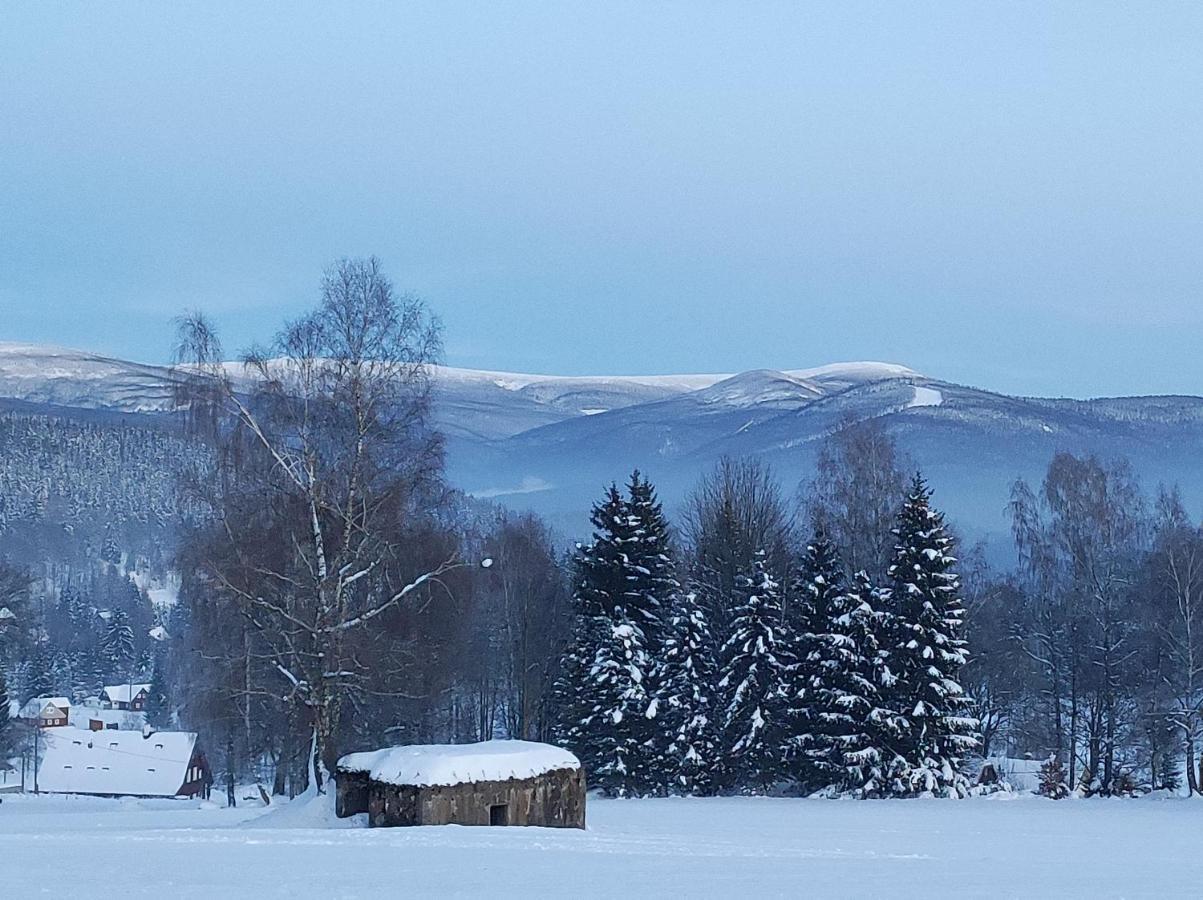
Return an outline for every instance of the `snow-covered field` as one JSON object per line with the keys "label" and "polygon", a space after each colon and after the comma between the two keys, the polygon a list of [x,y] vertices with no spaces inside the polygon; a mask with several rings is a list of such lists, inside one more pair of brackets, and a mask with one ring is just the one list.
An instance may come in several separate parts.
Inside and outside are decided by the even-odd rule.
{"label": "snow-covered field", "polygon": [[835,896],[1080,897],[1199,896],[1203,889],[1203,855],[1198,852],[1203,803],[1183,800],[1048,801],[1035,798],[873,802],[754,799],[590,801],[588,831],[446,827],[372,830],[328,822],[323,811],[297,804],[264,814],[262,809],[227,810],[185,801],[146,801],[6,795],[0,808],[0,897],[85,896],[92,898],[326,898],[458,896],[687,897]]}

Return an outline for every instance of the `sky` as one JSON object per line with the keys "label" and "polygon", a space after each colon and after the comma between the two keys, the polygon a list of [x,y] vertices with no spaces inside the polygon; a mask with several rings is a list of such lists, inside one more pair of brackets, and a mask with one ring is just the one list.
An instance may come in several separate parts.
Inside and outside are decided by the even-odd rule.
{"label": "sky", "polygon": [[934,377],[1014,393],[1076,396],[1203,391],[1203,5],[1091,3],[465,3],[6,4],[0,23],[0,339],[57,343],[151,363],[169,358],[173,318],[186,308],[207,310],[233,350],[265,339],[316,302],[321,271],[338,257],[378,255],[398,288],[420,295],[444,321],[447,364],[559,374],[725,372],[867,359],[903,363]]}

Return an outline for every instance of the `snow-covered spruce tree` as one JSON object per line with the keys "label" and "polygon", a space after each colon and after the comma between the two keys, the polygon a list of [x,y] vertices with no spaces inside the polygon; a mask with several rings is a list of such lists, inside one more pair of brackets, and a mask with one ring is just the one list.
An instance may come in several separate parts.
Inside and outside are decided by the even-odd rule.
{"label": "snow-covered spruce tree", "polygon": [[793,603],[788,617],[796,658],[789,691],[791,735],[789,741],[790,767],[800,786],[809,792],[837,783],[843,776],[842,761],[836,748],[838,736],[849,731],[852,724],[849,713],[841,703],[845,667],[849,665],[851,648],[835,632],[834,619],[841,614],[845,588],[841,564],[834,546],[820,526],[809,541],[796,574]]}
{"label": "snow-covered spruce tree", "polygon": [[614,533],[625,533],[625,505],[616,485],[611,485],[602,501],[595,504],[591,512],[591,521],[595,530],[593,540],[588,544],[578,544],[571,562],[573,621],[571,640],[565,649],[553,691],[557,724],[554,730],[557,741],[577,754],[591,773],[595,762],[584,731],[597,709],[597,699],[591,691],[590,671],[601,640],[599,629],[608,623],[615,597],[624,587],[620,557],[613,539]]}
{"label": "snow-covered spruce tree", "polygon": [[54,655],[46,641],[39,640],[32,649],[28,662],[24,668],[23,701],[27,701],[32,698],[50,695],[61,688],[54,680]]}
{"label": "snow-covered spruce tree", "polygon": [[574,594],[574,604],[578,608],[574,611],[571,637],[560,658],[558,674],[553,683],[552,692],[553,725],[552,730],[553,740],[559,745],[572,750],[586,765],[586,770],[591,772],[592,762],[586,751],[583,726],[591,717],[593,710],[592,702],[587,689],[593,654],[597,645],[592,633],[592,627],[596,625],[597,619],[583,614]]}
{"label": "snow-covered spruce tree", "polygon": [[722,649],[722,676],[717,686],[723,699],[724,714],[720,749],[725,758],[724,787],[749,792],[766,792],[787,774],[785,761],[789,710],[788,692],[791,662],[783,636],[780,586],[768,575],[764,553],[756,555],[753,572],[737,579],[738,598],[732,621],[732,633]]}
{"label": "snow-covered spruce tree", "polygon": [[628,619],[642,631],[650,666],[645,687],[650,699],[645,715],[649,719],[643,765],[646,775],[643,792],[665,794],[675,790],[676,736],[680,724],[672,719],[678,710],[671,707],[677,689],[666,684],[674,675],[666,653],[676,637],[676,627],[671,621],[681,590],[676,574],[669,536],[669,527],[652,483],[635,470],[627,485],[628,532],[621,545],[624,552],[627,585],[622,598],[622,606]]}
{"label": "snow-covered spruce tree", "polygon": [[711,794],[715,786],[715,768],[718,763],[715,698],[717,671],[713,641],[703,608],[695,591],[680,594],[669,624],[670,630],[657,671],[658,729],[667,731],[670,741],[662,762],[666,792],[699,795]]}
{"label": "snow-covered spruce tree", "polygon": [[648,714],[653,701],[647,690],[648,676],[653,663],[646,650],[646,639],[641,628],[628,618],[617,615],[609,619],[608,628],[598,628],[600,641],[589,674],[591,692],[596,699],[595,711],[584,726],[584,737],[589,746],[589,753],[596,759],[591,782],[594,787],[612,796],[640,796],[653,793],[658,779],[653,769],[653,743],[654,716]]}
{"label": "snow-covered spruce tree", "polygon": [[117,677],[124,675],[135,654],[134,635],[127,615],[124,610],[119,608],[111,610],[101,641],[101,648],[106,661],[110,667],[112,676]]}
{"label": "snow-covered spruce tree", "polygon": [[165,662],[160,653],[155,659],[148,690],[148,695],[144,709],[146,722],[154,728],[167,729],[172,726],[172,713],[165,673]]}
{"label": "snow-covered spruce tree", "polygon": [[887,706],[908,721],[896,748],[908,771],[892,773],[893,791],[905,794],[931,793],[942,796],[964,796],[969,786],[961,768],[962,757],[977,744],[978,723],[969,713],[970,702],[957,678],[968,656],[961,635],[964,615],[950,537],[942,514],[930,506],[931,491],[917,473],[898,517],[895,558],[889,572],[891,580],[887,652],[889,671],[895,681],[889,688]]}
{"label": "snow-covered spruce tree", "polygon": [[650,762],[653,725],[648,715],[653,700],[648,691],[652,661],[647,651],[637,580],[629,564],[628,550],[635,542],[634,518],[627,500],[613,484],[592,511],[593,538],[590,544],[579,547],[574,562],[575,637],[565,658],[556,693],[560,710],[558,736],[583,760],[592,786],[611,795],[628,796],[647,793],[653,780]]}
{"label": "snow-covered spruce tree", "polygon": [[837,609],[833,611],[831,639],[842,651],[841,673],[833,686],[836,707],[847,713],[848,718],[833,737],[831,748],[834,761],[842,770],[838,786],[841,791],[862,798],[883,796],[888,792],[890,774],[906,768],[896,748],[908,722],[884,704],[882,695],[889,692],[893,683],[881,645],[887,618],[879,609],[888,603],[888,591],[874,588],[867,573],[862,570],[852,576],[847,591],[837,598]]}
{"label": "snow-covered spruce tree", "polygon": [[618,538],[625,557],[627,585],[622,602],[632,620],[639,625],[647,637],[649,651],[658,655],[668,634],[665,622],[680,590],[669,540],[669,526],[654,486],[635,469],[627,485],[627,505],[628,525],[627,534]]}

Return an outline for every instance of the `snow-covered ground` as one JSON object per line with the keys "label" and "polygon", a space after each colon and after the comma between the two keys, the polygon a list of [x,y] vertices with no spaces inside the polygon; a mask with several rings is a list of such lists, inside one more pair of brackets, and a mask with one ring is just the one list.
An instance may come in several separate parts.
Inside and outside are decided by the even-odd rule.
{"label": "snow-covered ground", "polygon": [[943,393],[938,389],[917,385],[913,387],[914,394],[911,400],[907,405],[907,408],[932,407],[943,405]]}
{"label": "snow-covered ground", "polygon": [[88,898],[348,898],[393,896],[754,897],[770,896],[1077,897],[1197,896],[1203,883],[1203,857],[1197,850],[1203,803],[1183,800],[1050,801],[1034,798],[875,802],[755,799],[589,801],[589,830],[461,828],[365,829],[331,819],[324,810],[296,805],[266,812],[259,808],[227,810],[191,801],[148,801],[7,795],[0,806],[0,898],[74,895],[86,886]]}

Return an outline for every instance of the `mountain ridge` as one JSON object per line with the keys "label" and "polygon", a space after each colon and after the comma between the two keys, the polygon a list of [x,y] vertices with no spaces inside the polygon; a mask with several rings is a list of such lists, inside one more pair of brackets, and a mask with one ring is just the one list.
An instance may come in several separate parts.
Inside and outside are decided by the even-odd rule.
{"label": "mountain ridge", "polygon": [[[997,531],[1013,479],[1020,476],[1038,481],[1052,455],[1058,451],[1127,457],[1146,482],[1180,482],[1189,501],[1203,500],[1203,473],[1196,457],[1203,444],[1203,398],[1186,394],[1080,399],[1013,396],[942,380],[895,363],[855,362],[789,370],[759,369],[730,374],[554,376],[436,366],[434,418],[447,437],[448,474],[453,484],[474,495],[539,512],[577,534],[600,487],[638,467],[654,478],[669,509],[681,501],[698,475],[724,455],[760,457],[773,466],[788,491],[809,476],[821,439],[850,423],[877,420],[896,440],[909,459],[929,475],[947,509],[971,532]],[[0,343],[0,398],[6,408],[84,417],[109,412],[160,419],[172,406],[173,369],[60,347],[23,343]]]}

